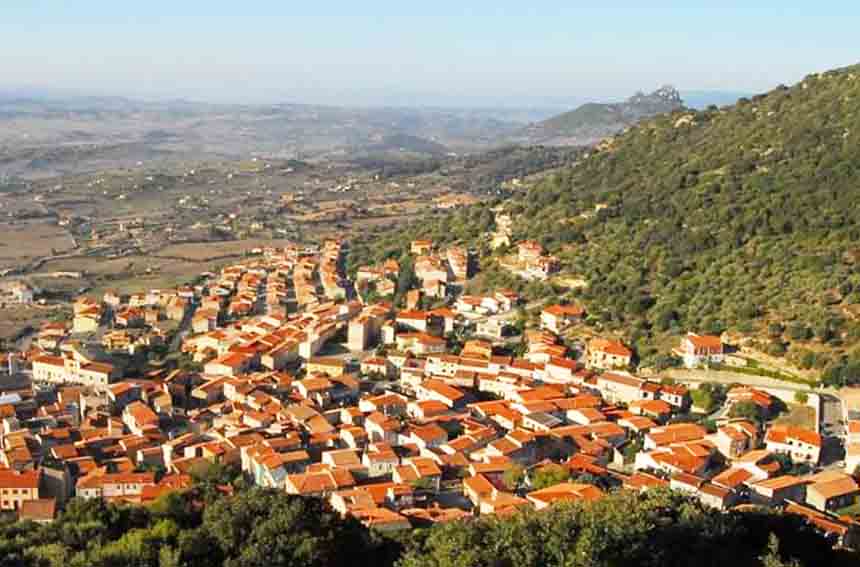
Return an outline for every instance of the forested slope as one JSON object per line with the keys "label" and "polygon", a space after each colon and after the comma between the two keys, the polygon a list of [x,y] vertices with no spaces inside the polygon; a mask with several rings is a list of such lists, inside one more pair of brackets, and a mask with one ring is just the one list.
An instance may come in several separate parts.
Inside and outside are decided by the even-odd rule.
{"label": "forested slope", "polygon": [[[783,87],[723,109],[683,110],[650,119],[601,145],[578,163],[543,179],[525,194],[503,205],[515,215],[515,239],[535,238],[561,258],[564,270],[584,277],[590,285],[581,297],[599,324],[624,331],[645,357],[652,356],[654,336],[694,331],[717,332],[728,329],[761,338],[761,348],[803,367],[821,369],[830,382],[860,381],[860,356],[855,348],[860,338],[860,70],[857,66],[808,77],[793,87]],[[492,216],[486,206],[420,224],[370,243],[374,252],[391,255],[394,246],[416,235],[435,237],[444,242],[456,239],[477,245],[486,239],[481,232],[492,225]]]}
{"label": "forested slope", "polygon": [[792,340],[802,344],[811,338],[835,348],[857,341],[860,328],[851,321],[860,296],[860,71],[855,67],[810,77],[790,88],[783,87],[728,108],[660,116],[603,145],[602,150],[532,189],[526,198],[510,206],[518,214],[518,236],[538,239],[558,251],[569,268],[587,277],[590,286],[585,298],[602,309],[603,319],[658,329],[749,330],[765,321],[787,328],[785,333],[769,327],[775,354]]}

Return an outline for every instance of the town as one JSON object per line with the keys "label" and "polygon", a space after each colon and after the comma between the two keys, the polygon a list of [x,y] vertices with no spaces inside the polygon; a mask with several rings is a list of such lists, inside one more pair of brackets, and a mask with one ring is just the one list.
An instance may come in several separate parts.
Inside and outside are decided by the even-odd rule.
{"label": "town", "polygon": [[[844,427],[822,430],[820,394],[738,384],[689,383],[637,368],[635,352],[617,337],[584,335],[578,331],[587,311],[577,303],[533,304],[509,289],[477,296],[463,292],[481,266],[476,252],[458,245],[440,249],[431,240],[410,242],[408,278],[397,259],[358,268],[351,280],[344,270],[351,246],[346,239],[327,239],[318,246],[296,244],[271,248],[199,276],[186,286],[127,295],[108,290],[102,297],[78,296],[71,321],[45,321],[26,349],[2,354],[0,509],[7,515],[49,522],[71,497],[146,504],[168,492],[188,488],[207,467],[226,467],[255,485],[327,500],[334,509],[378,530],[395,530],[476,516],[506,514],[519,509],[542,509],[557,502],[591,501],[617,490],[644,491],[660,486],[684,492],[721,511],[759,505],[800,515],[842,547],[860,547],[860,415],[846,405]],[[671,353],[689,370],[732,363],[737,356],[722,337],[689,331]],[[515,243],[509,269],[524,278],[546,278],[558,264],[533,241]],[[815,418],[810,426],[778,421],[788,405],[809,407]],[[23,283],[10,289],[15,302],[33,302],[33,290]],[[503,217],[493,238],[511,244]],[[529,308],[539,315],[526,325],[519,314]],[[834,458],[828,448],[844,444],[845,458]]]}

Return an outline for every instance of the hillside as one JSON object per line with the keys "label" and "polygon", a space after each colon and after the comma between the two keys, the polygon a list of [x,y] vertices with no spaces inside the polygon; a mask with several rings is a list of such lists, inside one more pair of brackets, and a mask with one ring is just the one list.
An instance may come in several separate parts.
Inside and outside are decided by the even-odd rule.
{"label": "hillside", "polygon": [[622,103],[586,103],[573,110],[551,118],[532,126],[529,130],[529,135],[536,142],[544,143],[589,144],[616,133],[644,118],[679,109],[683,106],[679,93],[672,86],[664,86],[650,94],[637,93]]}
{"label": "hillside", "polygon": [[[856,67],[809,77],[791,88],[783,87],[723,110],[679,112],[649,121],[617,138],[582,163],[536,186],[523,201],[512,206],[522,220],[518,228],[519,236],[537,238],[560,253],[568,268],[587,277],[591,285],[585,299],[602,309],[603,320],[650,332],[689,329],[753,331],[768,321],[769,351],[779,356],[786,351],[796,363],[824,367],[839,362],[840,355],[860,338],[860,327],[854,319],[860,299],[860,212],[856,205],[860,196],[860,71]],[[590,214],[598,204],[607,206],[596,215]]]}
{"label": "hillside", "polygon": [[[514,240],[536,239],[561,259],[563,272],[583,277],[589,284],[584,292],[520,283],[518,287],[546,297],[564,295],[586,304],[596,327],[620,331],[636,346],[642,362],[650,363],[688,329],[709,332],[732,331],[752,338],[759,348],[798,367],[821,371],[828,383],[860,382],[860,169],[860,66],[807,77],[799,84],[740,101],[735,106],[698,112],[682,110],[646,121],[604,144],[573,166],[544,177],[523,196],[506,202],[515,219]],[[492,223],[492,212],[487,208],[459,212],[407,230],[406,236],[380,238],[380,253],[390,253],[397,244],[418,233],[445,242],[457,239],[480,245]],[[510,286],[510,277],[492,279]]]}

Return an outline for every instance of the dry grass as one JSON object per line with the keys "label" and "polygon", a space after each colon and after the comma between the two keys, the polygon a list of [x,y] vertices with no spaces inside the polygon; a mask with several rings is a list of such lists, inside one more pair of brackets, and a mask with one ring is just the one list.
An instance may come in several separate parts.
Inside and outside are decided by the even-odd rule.
{"label": "dry grass", "polygon": [[0,225],[0,267],[11,267],[39,257],[52,255],[52,249],[58,252],[63,252],[73,249],[74,241],[67,231],[61,227],[45,222],[34,222],[25,224],[7,225]]}
{"label": "dry grass", "polygon": [[243,240],[217,242],[181,244],[168,246],[158,252],[156,259],[175,257],[197,262],[204,261],[209,261],[230,256],[238,256],[251,251],[251,249],[271,246],[278,247],[286,246],[290,241],[279,239],[247,239]]}
{"label": "dry grass", "polygon": [[13,305],[0,309],[0,339],[9,339],[13,337],[21,330],[28,325],[37,328],[55,312],[55,308],[42,308],[31,306]]}
{"label": "dry grass", "polygon": [[796,426],[812,430],[816,430],[816,413],[814,409],[806,405],[788,404],[788,412],[784,414],[775,420],[775,424]]}

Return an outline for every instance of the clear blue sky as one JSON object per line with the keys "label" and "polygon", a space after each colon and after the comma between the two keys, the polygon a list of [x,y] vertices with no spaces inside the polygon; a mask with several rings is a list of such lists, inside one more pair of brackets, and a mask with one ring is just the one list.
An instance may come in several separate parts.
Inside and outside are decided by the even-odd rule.
{"label": "clear blue sky", "polygon": [[360,1],[240,0],[11,0],[3,3],[0,19],[0,87],[53,87],[97,94],[120,94],[145,97],[178,96],[219,101],[259,101],[296,100],[335,103],[380,104],[397,100],[431,101],[521,102],[618,98],[668,82],[682,88],[761,92],[777,84],[798,81],[804,74],[860,61],[860,2],[853,0],[812,1],[808,0],[632,0],[602,1],[556,0]]}

